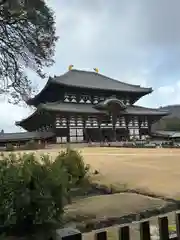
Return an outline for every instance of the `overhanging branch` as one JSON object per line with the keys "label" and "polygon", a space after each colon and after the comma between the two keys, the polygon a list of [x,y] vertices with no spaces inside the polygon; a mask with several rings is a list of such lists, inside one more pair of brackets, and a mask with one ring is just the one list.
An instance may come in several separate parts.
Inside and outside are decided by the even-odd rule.
{"label": "overhanging branch", "polygon": [[0,0],[0,5],[2,5],[6,3],[8,1],[6,0]]}

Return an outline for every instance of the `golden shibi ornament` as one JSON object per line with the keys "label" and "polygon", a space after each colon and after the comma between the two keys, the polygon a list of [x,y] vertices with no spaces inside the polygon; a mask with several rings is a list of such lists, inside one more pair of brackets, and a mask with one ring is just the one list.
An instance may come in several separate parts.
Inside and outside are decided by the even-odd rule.
{"label": "golden shibi ornament", "polygon": [[99,73],[99,69],[98,68],[94,68],[94,71],[98,73]]}
{"label": "golden shibi ornament", "polygon": [[74,66],[75,65],[69,65],[68,70],[71,71]]}

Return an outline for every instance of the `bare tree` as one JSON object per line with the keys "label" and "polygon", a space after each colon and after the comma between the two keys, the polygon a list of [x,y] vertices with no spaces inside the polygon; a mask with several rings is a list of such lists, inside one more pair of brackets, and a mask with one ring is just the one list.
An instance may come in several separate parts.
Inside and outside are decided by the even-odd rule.
{"label": "bare tree", "polygon": [[42,70],[46,67],[53,65],[53,58],[56,40],[54,16],[52,11],[43,0],[0,0],[0,89],[1,93],[7,93],[11,95],[11,99],[16,103],[23,99],[24,100],[31,95],[33,89],[31,80],[27,76],[24,69],[30,69],[36,72],[41,78],[46,77]]}

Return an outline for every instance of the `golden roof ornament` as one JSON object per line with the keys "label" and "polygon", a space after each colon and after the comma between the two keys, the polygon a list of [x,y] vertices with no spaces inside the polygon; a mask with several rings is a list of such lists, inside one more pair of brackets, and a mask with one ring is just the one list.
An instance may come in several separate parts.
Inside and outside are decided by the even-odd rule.
{"label": "golden roof ornament", "polygon": [[75,65],[69,65],[68,70],[71,71],[74,66]]}
{"label": "golden roof ornament", "polygon": [[98,73],[99,73],[99,69],[97,68],[93,68],[94,71]]}

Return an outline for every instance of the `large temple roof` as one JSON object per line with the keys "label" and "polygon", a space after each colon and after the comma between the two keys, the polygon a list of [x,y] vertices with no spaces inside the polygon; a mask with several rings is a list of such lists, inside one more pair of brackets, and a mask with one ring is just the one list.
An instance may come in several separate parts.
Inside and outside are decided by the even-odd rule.
{"label": "large temple roof", "polygon": [[[30,98],[27,102],[27,104],[36,106],[42,102],[44,102],[48,101],[47,96],[52,94],[58,94],[56,93],[58,92],[54,93],[56,88],[57,91],[57,85],[61,86],[63,88],[64,86],[69,87],[84,89],[90,89],[117,92],[134,93],[141,97],[152,92],[152,88],[146,88],[142,87],[139,85],[134,85],[119,81],[109,77],[103,75],[96,72],[88,71],[83,71],[74,69],[69,71],[62,75],[58,76],[50,77],[46,85],[45,86],[34,98]],[[47,101],[42,101],[41,97],[42,98]]]}
{"label": "large temple roof", "polygon": [[65,74],[60,76],[56,76],[50,80],[56,83],[65,85],[83,88],[97,89],[102,90],[111,90],[125,92],[143,92],[150,93],[152,92],[152,88],[144,88],[139,85],[134,85],[119,81],[109,77],[103,75],[96,72],[88,71],[75,70],[71,70],[66,73]]}

